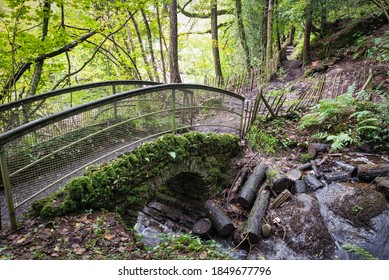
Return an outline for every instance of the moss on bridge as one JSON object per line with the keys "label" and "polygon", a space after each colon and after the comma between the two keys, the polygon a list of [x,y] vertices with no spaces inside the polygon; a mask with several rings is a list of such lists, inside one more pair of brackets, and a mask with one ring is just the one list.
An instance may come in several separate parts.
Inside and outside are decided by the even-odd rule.
{"label": "moss on bridge", "polygon": [[228,134],[222,134],[192,132],[177,136],[169,134],[163,136],[152,142],[143,144],[130,153],[121,156],[115,160],[102,165],[90,168],[82,176],[74,178],[62,189],[45,198],[34,202],[32,208],[32,213],[46,219],[67,214],[72,214],[91,209],[99,210],[104,209],[111,211],[117,211],[130,226],[135,222],[137,214],[162,185],[172,178],[182,173],[190,173],[199,175],[204,180],[204,186],[194,189],[190,186],[191,190],[181,190],[192,194],[195,199],[206,199],[211,195],[222,190],[230,176],[231,172],[229,172],[231,159],[239,153],[239,137]]}

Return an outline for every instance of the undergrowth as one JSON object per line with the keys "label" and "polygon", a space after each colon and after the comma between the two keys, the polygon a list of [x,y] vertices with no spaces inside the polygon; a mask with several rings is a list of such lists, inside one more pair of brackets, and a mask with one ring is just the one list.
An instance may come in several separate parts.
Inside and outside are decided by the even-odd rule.
{"label": "undergrowth", "polygon": [[312,110],[312,112],[304,116],[301,120],[299,126],[299,130],[308,130],[313,133],[312,138],[331,142],[331,146],[333,150],[337,150],[349,145],[360,145],[369,144],[375,150],[389,150],[389,102],[386,96],[382,96],[383,102],[371,102],[369,94],[365,93],[354,94],[355,85],[352,85],[345,94],[339,96],[335,99],[323,99]]}
{"label": "undergrowth", "polygon": [[267,154],[273,155],[280,151],[297,145],[297,140],[290,138],[284,129],[283,125],[286,121],[282,118],[269,120],[265,120],[259,117],[250,128],[246,136],[248,141],[249,147],[253,150],[257,151],[259,150]]}

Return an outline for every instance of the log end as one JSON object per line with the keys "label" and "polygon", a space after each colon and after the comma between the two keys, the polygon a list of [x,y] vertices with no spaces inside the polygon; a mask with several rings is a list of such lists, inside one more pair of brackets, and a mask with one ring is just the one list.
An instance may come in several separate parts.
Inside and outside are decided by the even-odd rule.
{"label": "log end", "polygon": [[205,218],[204,218],[195,223],[192,230],[193,233],[205,239],[209,239],[214,233],[214,228],[212,227],[212,223],[209,219]]}

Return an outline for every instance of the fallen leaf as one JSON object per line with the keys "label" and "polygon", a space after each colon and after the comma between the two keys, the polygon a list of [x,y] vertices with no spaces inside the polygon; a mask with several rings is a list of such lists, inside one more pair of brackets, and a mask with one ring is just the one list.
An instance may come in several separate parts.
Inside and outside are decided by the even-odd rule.
{"label": "fallen leaf", "polygon": [[107,240],[111,240],[114,236],[114,235],[107,233],[105,235],[104,233],[104,238]]}
{"label": "fallen leaf", "polygon": [[51,254],[52,257],[59,257],[59,254],[55,253]]}
{"label": "fallen leaf", "polygon": [[75,253],[79,255],[81,255],[87,250],[84,248],[76,248],[72,251]]}
{"label": "fallen leaf", "polygon": [[118,250],[119,252],[124,253],[126,250],[126,248],[124,247],[119,247]]}

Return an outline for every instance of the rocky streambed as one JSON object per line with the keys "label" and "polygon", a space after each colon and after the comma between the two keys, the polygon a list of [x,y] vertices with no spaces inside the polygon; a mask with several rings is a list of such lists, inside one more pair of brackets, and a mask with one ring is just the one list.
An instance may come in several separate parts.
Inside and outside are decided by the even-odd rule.
{"label": "rocky streambed", "polygon": [[[389,213],[388,194],[389,158],[385,155],[374,155],[359,153],[338,154],[318,153],[317,157],[309,163],[287,170],[281,170],[260,161],[252,171],[246,169],[239,172],[229,189],[205,202],[187,200],[189,196],[173,197],[163,194],[158,195],[140,212],[136,228],[143,236],[143,242],[150,246],[156,246],[160,240],[159,233],[175,234],[182,232],[199,234],[203,238],[212,238],[219,241],[224,251],[230,251],[233,257],[243,259],[389,259]],[[241,198],[248,183],[254,194],[252,201],[245,205]],[[266,170],[258,173],[259,165]],[[252,179],[257,175],[257,180]]]}

